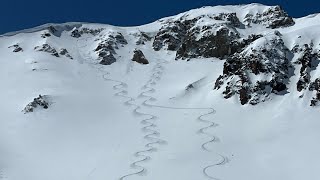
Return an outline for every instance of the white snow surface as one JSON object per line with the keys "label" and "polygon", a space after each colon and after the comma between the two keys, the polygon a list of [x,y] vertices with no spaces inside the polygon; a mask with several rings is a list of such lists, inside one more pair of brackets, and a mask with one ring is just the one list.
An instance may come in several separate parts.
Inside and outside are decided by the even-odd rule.
{"label": "white snow surface", "polygon": [[[17,180],[176,180],[205,180],[209,179],[230,180],[284,180],[319,179],[320,146],[318,142],[320,137],[319,108],[308,107],[309,102],[299,98],[297,94],[293,93],[275,97],[270,101],[254,106],[247,105],[243,106],[234,98],[227,100],[223,98],[220,91],[213,91],[214,82],[222,72],[224,60],[212,58],[206,59],[193,59],[189,61],[175,61],[173,52],[162,50],[157,52],[153,50],[151,42],[139,46],[151,64],[141,65],[131,61],[132,53],[135,48],[136,37],[131,35],[142,30],[149,33],[156,33],[164,20],[185,16],[192,17],[207,13],[236,12],[238,17],[244,17],[246,13],[262,12],[269,7],[258,4],[241,6],[228,6],[206,7],[194,10],[138,27],[120,27],[98,24],[77,23],[65,24],[70,26],[95,27],[106,28],[102,33],[108,34],[112,31],[122,32],[129,44],[117,50],[117,61],[109,66],[99,65],[93,50],[97,43],[94,36],[86,35],[78,39],[70,37],[70,31],[62,31],[60,37],[53,36],[47,39],[39,37],[45,30],[41,27],[4,35],[0,39],[0,101],[0,179]],[[319,46],[320,34],[320,15],[313,15],[295,20],[297,25],[279,29],[287,46],[292,47],[296,44],[314,42],[315,46]],[[52,102],[48,109],[37,108],[35,112],[24,114],[22,109],[40,94],[50,96]],[[66,48],[74,59],[71,60],[63,56],[57,58],[45,52],[36,52],[33,47],[47,43],[58,49]],[[256,31],[267,34],[275,31],[258,26],[247,30],[238,29],[244,36]],[[8,47],[18,43],[24,52],[14,53]],[[291,37],[302,36],[300,42],[292,42]],[[193,84],[193,88],[186,90],[188,84]],[[316,72],[320,74],[319,67]]]}

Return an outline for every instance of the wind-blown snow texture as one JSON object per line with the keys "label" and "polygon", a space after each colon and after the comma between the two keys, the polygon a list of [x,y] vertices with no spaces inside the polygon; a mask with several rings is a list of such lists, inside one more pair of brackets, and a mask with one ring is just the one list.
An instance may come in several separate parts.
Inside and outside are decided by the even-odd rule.
{"label": "wind-blown snow texture", "polygon": [[13,180],[106,180],[204,180],[209,179],[234,180],[286,180],[319,179],[318,166],[320,158],[318,140],[320,136],[319,108],[320,100],[320,16],[316,14],[296,19],[292,18],[279,6],[250,5],[205,7],[162,19],[150,24],[137,27],[117,27],[109,25],[82,23],[49,24],[31,29],[5,34],[0,37],[0,85],[0,179]]}

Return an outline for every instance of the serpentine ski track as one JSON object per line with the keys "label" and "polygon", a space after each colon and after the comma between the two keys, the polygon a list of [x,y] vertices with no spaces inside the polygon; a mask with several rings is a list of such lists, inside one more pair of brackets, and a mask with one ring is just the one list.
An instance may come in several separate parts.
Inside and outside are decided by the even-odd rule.
{"label": "serpentine ski track", "polygon": [[[149,86],[156,85],[157,81],[161,79],[161,75],[164,69],[162,64],[167,62],[158,62],[153,69],[153,74],[150,79],[141,89],[147,89],[146,91],[142,92],[138,95],[138,98],[149,98],[142,102],[143,107],[144,106],[161,108],[170,109],[179,109],[202,110],[208,110],[209,112],[201,115],[196,119],[209,125],[198,130],[198,133],[208,136],[211,140],[204,142],[201,146],[202,150],[208,152],[212,152],[206,146],[210,143],[217,142],[219,141],[218,137],[212,135],[204,131],[219,125],[215,123],[204,119],[203,117],[211,114],[215,114],[216,111],[212,108],[195,108],[177,107],[173,107],[157,105],[146,103],[149,101],[157,101],[157,99],[150,95],[146,95],[146,93],[153,93],[157,90]],[[153,120],[157,118],[156,116],[139,112],[137,110],[142,108],[139,106],[134,109],[136,114],[143,115],[147,115],[151,117],[142,121],[143,124],[147,124],[149,125],[142,128],[145,130],[151,131],[152,133],[145,136],[144,138],[148,138],[152,135],[161,135],[158,131],[147,129],[150,127],[154,128],[157,126],[153,123],[147,121],[149,120]],[[220,154],[217,154],[222,158],[219,162],[203,167],[203,173],[207,178],[216,180],[219,179],[214,177],[207,172],[209,168],[216,166],[220,166],[229,162],[228,158]],[[150,152],[156,148],[149,146],[152,144],[161,144],[162,139],[157,139],[157,141],[148,144],[145,146],[151,148],[143,151],[135,152],[141,156],[140,153]],[[135,175],[140,175],[144,173],[146,169],[140,166],[143,169],[137,172],[129,174],[121,177],[120,180],[122,180],[130,176]],[[143,155],[144,159],[134,162],[131,166],[137,166],[136,164],[150,159],[150,156]],[[155,139],[154,137],[151,138]]]}
{"label": "serpentine ski track", "polygon": [[[209,120],[204,119],[205,116],[211,115],[217,112],[211,107],[205,108],[175,107],[165,106],[147,103],[153,100],[153,102],[158,100],[154,97],[145,93],[153,93],[157,91],[151,86],[156,85],[158,80],[160,80],[164,69],[163,64],[168,62],[162,61],[163,62],[158,62],[152,70],[153,72],[152,76],[142,88],[145,90],[138,95],[138,98],[148,98],[142,102],[141,106],[133,103],[137,100],[135,98],[128,96],[127,97],[128,91],[125,89],[129,86],[126,83],[121,81],[112,79],[108,77],[110,73],[102,70],[104,66],[98,66],[94,63],[94,68],[98,69],[99,71],[103,73],[102,78],[106,81],[110,81],[116,83],[113,87],[113,89],[118,91],[113,95],[129,99],[123,103],[126,105],[134,107],[133,112],[138,116],[145,117],[139,122],[144,126],[140,129],[144,132],[150,132],[142,137],[150,142],[144,145],[145,149],[138,151],[134,153],[135,157],[140,158],[129,165],[134,169],[138,169],[138,171],[121,176],[118,180],[124,180],[132,176],[139,175],[143,175],[147,173],[147,170],[141,163],[151,160],[151,153],[157,151],[156,145],[161,145],[166,144],[169,142],[160,138],[160,132],[154,129],[157,128],[156,122],[158,117],[154,115],[142,112],[142,106],[168,109],[187,110],[207,110],[208,112],[201,115],[196,119],[199,121],[208,124],[208,125],[198,130],[197,134],[201,134],[211,138],[207,141],[202,143],[201,147],[202,151],[211,152],[207,147],[210,143],[219,142],[219,138],[205,131],[209,129],[218,126],[218,124]],[[208,173],[208,170],[216,166],[221,166],[229,162],[229,160],[227,157],[220,154],[216,154],[222,159],[216,163],[205,166],[202,171],[205,177],[209,179],[218,180],[218,178],[214,177]],[[80,56],[83,58],[94,62],[90,55],[84,55],[79,52]]]}

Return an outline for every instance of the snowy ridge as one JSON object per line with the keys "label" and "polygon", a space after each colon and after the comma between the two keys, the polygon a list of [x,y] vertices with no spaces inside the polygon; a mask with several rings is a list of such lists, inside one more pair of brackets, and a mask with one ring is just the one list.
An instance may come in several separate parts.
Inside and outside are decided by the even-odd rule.
{"label": "snowy ridge", "polygon": [[254,4],[204,7],[161,19],[152,23],[135,27],[119,27],[105,24],[81,23],[48,24],[34,28],[5,34],[0,37],[0,80],[1,84],[0,95],[0,151],[0,179],[13,180],[54,180],[58,179],[105,180],[230,180],[235,179],[258,180],[287,180],[318,179],[319,146],[320,70],[320,15],[315,14],[300,18],[292,18],[280,6],[269,6]]}

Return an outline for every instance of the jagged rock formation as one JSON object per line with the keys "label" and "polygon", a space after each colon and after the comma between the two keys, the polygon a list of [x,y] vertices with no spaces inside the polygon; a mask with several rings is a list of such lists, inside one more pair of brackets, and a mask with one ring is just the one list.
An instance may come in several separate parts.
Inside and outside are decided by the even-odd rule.
{"label": "jagged rock formation", "polygon": [[[287,86],[289,82],[289,78],[293,75],[291,71],[292,66],[288,58],[287,58],[289,51],[280,37],[276,35],[271,35],[271,36],[259,39],[249,46],[242,52],[236,53],[228,58],[224,64],[223,74],[216,81],[214,89],[220,89],[225,83],[225,90],[223,93],[225,98],[229,98],[237,94],[239,97],[241,104],[256,104],[267,99],[271,93],[276,94],[283,94],[287,90]],[[252,80],[253,75],[257,77],[253,79],[260,79],[258,80]]]}
{"label": "jagged rock formation", "polygon": [[51,36],[50,32],[43,32],[45,33],[41,34],[42,39],[43,38],[47,38]]}
{"label": "jagged rock formation", "polygon": [[165,47],[168,50],[173,50],[171,51],[177,50],[183,41],[184,40],[187,29],[191,28],[191,21],[184,21],[182,22],[178,20],[177,21],[169,22],[164,24],[161,28],[157,34],[154,39],[153,46],[154,50],[158,51]]}
{"label": "jagged rock formation", "polygon": [[[90,59],[96,60],[103,65],[111,65],[120,58],[131,56],[130,50],[136,49],[131,60],[143,64],[149,63],[142,51],[150,53],[154,50],[154,54],[178,60],[189,60],[194,59],[199,60],[207,58],[217,58],[224,62],[223,71],[215,81],[213,89],[227,99],[235,96],[243,105],[248,104],[254,105],[277,97],[284,96],[289,93],[296,93],[301,99],[313,97],[306,101],[311,101],[312,106],[318,105],[319,97],[318,87],[320,54],[320,35],[314,29],[319,28],[320,24],[314,23],[319,21],[320,15],[314,15],[302,18],[293,19],[279,6],[266,6],[259,4],[252,4],[248,5],[205,7],[193,10],[174,16],[165,18],[147,25],[127,28],[94,24],[72,23],[48,25],[41,29],[41,40],[48,43],[36,47],[35,50],[47,52],[56,57],[64,56],[73,59],[68,50],[74,55],[80,54],[72,51],[77,48],[82,48],[89,51],[82,55]],[[65,36],[71,36],[72,43],[63,48],[59,47],[59,43],[51,43],[52,38],[59,37],[63,34]],[[23,51],[21,47],[17,44],[9,47],[15,52]],[[194,85],[190,85],[185,89],[194,89]],[[71,47],[76,41],[77,47]]]}
{"label": "jagged rock formation", "polygon": [[33,112],[36,108],[40,107],[44,109],[48,109],[49,105],[49,103],[48,96],[46,96],[38,95],[40,96],[36,98],[25,107],[23,111],[24,113],[28,113]]}
{"label": "jagged rock formation", "polygon": [[146,42],[151,41],[152,37],[150,37],[147,33],[143,32],[138,32],[140,33],[133,34],[134,36],[139,37],[139,38],[136,43],[136,45],[145,45]]}
{"label": "jagged rock formation", "polygon": [[252,14],[247,14],[245,18],[241,22],[236,13],[227,13],[207,14],[198,16],[191,18],[186,15],[182,16],[178,19],[170,19],[162,24],[164,24],[155,37],[153,48],[157,51],[164,48],[168,50],[177,51],[176,59],[187,59],[199,57],[206,57],[204,58],[216,57],[221,59],[240,51],[248,43],[244,43],[237,29],[245,26],[251,26],[251,24],[260,24],[265,26],[268,28],[272,28],[285,27],[294,25],[293,19],[283,10],[279,6],[271,7],[262,13]]}
{"label": "jagged rock formation", "polygon": [[78,29],[76,28],[71,32],[71,36],[75,38],[79,38],[84,34],[90,34],[94,36],[98,35],[98,34],[105,29],[102,28],[96,29],[82,28]]}
{"label": "jagged rock formation", "polygon": [[13,48],[13,52],[23,52],[23,49],[18,45],[20,44],[16,44],[8,47],[9,48]]}
{"label": "jagged rock formation", "polygon": [[312,98],[310,106],[318,106],[320,103],[320,78],[317,78],[315,81],[310,84],[309,90],[311,91],[315,91],[315,96]]}
{"label": "jagged rock formation", "polygon": [[275,7],[271,7],[262,13],[251,14],[249,13],[246,15],[244,21],[245,25],[250,26],[253,24],[260,24],[264,25],[268,28],[273,28],[271,29],[282,27],[286,27],[291,26],[295,24],[295,23],[291,16],[290,18],[288,15],[280,6],[273,6]]}
{"label": "jagged rock formation", "polygon": [[67,50],[68,49],[63,48],[61,50],[60,48],[59,54],[63,56],[65,56],[71,59],[73,59],[73,58],[69,53]]}
{"label": "jagged rock formation", "polygon": [[60,57],[60,55],[65,56],[71,59],[73,59],[72,57],[67,50],[68,49],[62,48],[60,49],[59,54],[56,49],[48,44],[44,44],[41,46],[36,46],[34,49],[37,51],[45,52],[49,53],[53,56],[58,57]]}
{"label": "jagged rock formation", "polygon": [[149,64],[149,62],[146,58],[141,50],[136,49],[134,50],[134,54],[132,60],[133,61],[134,61],[141,64]]}
{"label": "jagged rock formation", "polygon": [[50,53],[52,56],[59,57],[59,54],[56,49],[52,47],[48,44],[44,44],[41,46],[36,46],[34,49],[38,51]]}
{"label": "jagged rock formation", "polygon": [[313,44],[304,44],[303,47],[295,46],[292,50],[293,53],[299,53],[299,58],[293,63],[301,65],[300,72],[300,77],[298,82],[297,83],[297,90],[300,92],[306,89],[308,89],[307,88],[311,82],[311,77],[310,75],[311,71],[315,70],[315,69],[319,62],[318,58],[318,53],[313,53]]}
{"label": "jagged rock formation", "polygon": [[119,49],[119,45],[123,46],[127,44],[129,44],[128,43],[122,34],[118,32],[114,33],[113,33],[105,35],[96,40],[99,41],[100,41],[98,45],[95,50],[95,51],[98,55],[100,60],[100,64],[107,65],[109,65],[115,62],[116,62],[116,58],[114,56],[116,53],[115,49]]}

